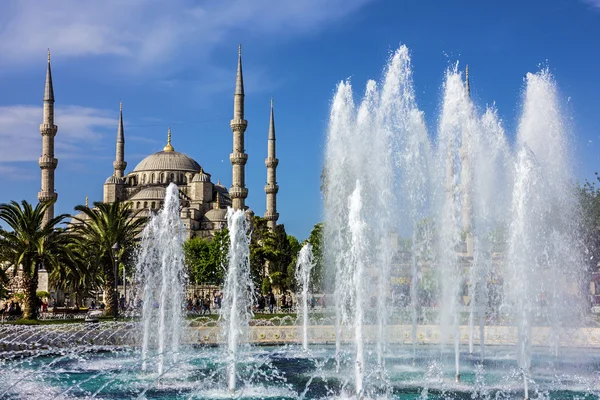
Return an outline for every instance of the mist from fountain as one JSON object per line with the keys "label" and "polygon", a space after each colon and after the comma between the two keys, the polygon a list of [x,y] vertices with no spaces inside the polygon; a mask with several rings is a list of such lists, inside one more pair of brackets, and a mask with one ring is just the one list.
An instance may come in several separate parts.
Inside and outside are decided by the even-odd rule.
{"label": "mist from fountain", "polygon": [[231,393],[235,392],[237,383],[237,367],[239,362],[240,346],[248,343],[248,330],[250,321],[253,316],[252,310],[254,290],[250,273],[249,227],[246,215],[243,210],[235,211],[229,207],[227,215],[230,242],[228,256],[228,265],[223,290],[224,295],[220,317],[221,333],[223,337],[223,345],[225,352],[225,361],[227,365],[227,387]]}
{"label": "mist from fountain", "polygon": [[299,252],[296,264],[296,269],[295,276],[300,290],[298,297],[301,301],[301,307],[298,307],[302,314],[302,344],[304,351],[308,351],[309,341],[308,335],[309,317],[309,302],[310,280],[310,275],[315,263],[311,243],[306,243]]}
{"label": "mist from fountain", "polygon": [[184,228],[179,215],[180,204],[179,199],[179,188],[172,182],[167,188],[163,207],[157,214],[153,215],[143,231],[136,264],[136,278],[139,287],[143,288],[141,294],[143,307],[142,314],[142,368],[145,372],[148,367],[147,361],[153,348],[158,353],[157,370],[160,376],[164,371],[167,352],[172,356],[172,363],[176,363],[179,350],[183,325],[183,305],[185,284],[186,280],[183,250]]}

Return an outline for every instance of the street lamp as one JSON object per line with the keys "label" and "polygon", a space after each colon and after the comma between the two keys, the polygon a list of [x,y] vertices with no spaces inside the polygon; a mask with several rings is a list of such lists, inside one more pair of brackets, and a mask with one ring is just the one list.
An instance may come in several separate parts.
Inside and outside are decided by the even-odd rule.
{"label": "street lamp", "polygon": [[118,265],[119,251],[121,248],[118,242],[111,247],[113,259],[114,282],[113,311],[115,321],[118,317]]}

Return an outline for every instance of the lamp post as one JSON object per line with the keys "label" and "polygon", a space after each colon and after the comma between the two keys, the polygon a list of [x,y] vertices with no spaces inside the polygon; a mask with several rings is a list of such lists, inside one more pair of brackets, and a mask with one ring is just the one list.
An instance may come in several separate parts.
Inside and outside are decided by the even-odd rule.
{"label": "lamp post", "polygon": [[121,248],[118,242],[111,247],[113,259],[114,285],[114,290],[113,311],[114,319],[117,320],[118,316],[118,265],[119,251]]}

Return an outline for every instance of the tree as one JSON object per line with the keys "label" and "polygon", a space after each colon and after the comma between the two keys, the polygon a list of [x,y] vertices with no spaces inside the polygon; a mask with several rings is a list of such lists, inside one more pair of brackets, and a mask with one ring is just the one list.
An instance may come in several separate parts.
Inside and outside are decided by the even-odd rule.
{"label": "tree", "polygon": [[313,259],[315,264],[311,272],[310,285],[310,290],[314,293],[321,292],[323,289],[324,269],[323,246],[323,222],[315,224],[307,240],[312,245]]}
{"label": "tree", "polygon": [[97,259],[96,248],[87,245],[86,239],[77,235],[73,235],[73,242],[68,244],[69,251],[61,262],[58,267],[53,269],[50,274],[49,279],[53,286],[66,292],[74,293],[76,303],[80,305],[79,301],[91,296],[96,291],[102,287],[104,283],[104,278],[102,272],[99,268],[99,264],[92,261]]}
{"label": "tree", "polygon": [[256,287],[263,287],[262,283],[266,279],[270,280],[269,274],[271,273],[270,264],[276,257],[275,240],[273,232],[267,227],[267,220],[258,216],[253,216],[252,230],[250,244],[250,265],[252,278]]}
{"label": "tree", "polygon": [[[102,274],[105,287],[105,291],[110,299],[116,299],[114,288],[116,278],[113,271],[113,263],[112,246],[117,242],[121,248],[117,256],[120,261],[126,264],[132,262],[136,247],[140,239],[140,234],[148,219],[144,217],[140,217],[131,211],[131,203],[117,201],[113,203],[105,203],[95,202],[93,208],[80,205],[74,208],[85,215],[81,218],[75,217],[80,223],[75,225],[73,229],[74,233],[79,235],[85,246],[95,250],[91,253],[92,261]],[[106,301],[105,315],[112,315],[116,301]]]}
{"label": "tree", "polygon": [[72,240],[64,229],[56,229],[57,225],[63,222],[69,215],[63,214],[50,219],[47,224],[43,225],[44,214],[52,202],[42,202],[37,204],[35,208],[24,199],[20,205],[13,201],[7,204],[0,204],[0,219],[6,223],[12,231],[8,231],[0,228],[0,247],[4,249],[0,251],[1,261],[10,263],[16,275],[18,267],[22,267],[22,276],[24,287],[24,307],[23,318],[28,319],[37,319],[38,300],[36,294],[38,283],[38,274],[43,265],[48,271],[60,265],[60,261],[68,256],[68,243]]}
{"label": "tree", "polygon": [[287,235],[287,239],[289,246],[289,250],[291,254],[291,259],[287,267],[287,285],[291,290],[296,291],[296,266],[298,254],[302,246],[296,237],[291,235]]}
{"label": "tree", "polygon": [[188,274],[191,282],[202,283],[208,283],[218,285],[222,283],[227,262],[227,256],[229,244],[229,233],[227,228],[217,232],[212,239],[207,239],[196,237],[190,239],[184,243],[184,247],[185,261],[188,268]]}
{"label": "tree", "polygon": [[596,177],[596,182],[591,182],[586,180],[585,184],[579,188],[579,201],[580,205],[582,222],[581,226],[584,245],[587,255],[588,267],[590,271],[596,271],[600,262],[600,188],[596,187],[596,183],[600,182],[600,178],[596,172]]}

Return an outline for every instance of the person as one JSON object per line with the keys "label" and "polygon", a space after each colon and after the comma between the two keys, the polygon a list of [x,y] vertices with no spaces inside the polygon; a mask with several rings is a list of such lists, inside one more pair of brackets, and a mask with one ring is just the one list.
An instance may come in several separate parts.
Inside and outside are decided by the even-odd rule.
{"label": "person", "polygon": [[287,309],[287,298],[285,293],[284,293],[281,298],[281,308],[283,309]]}
{"label": "person", "polygon": [[125,308],[125,297],[122,293],[121,296],[119,300],[119,306],[121,310],[124,310]]}
{"label": "person", "polygon": [[198,299],[197,295],[194,295],[194,306],[193,311],[196,312],[200,312],[200,308],[201,308],[199,297]]}
{"label": "person", "polygon": [[90,305],[90,307],[93,311],[96,308],[96,304],[94,300],[92,298]]}
{"label": "person", "polygon": [[269,294],[269,310],[271,314],[273,313],[275,305],[276,305],[276,300],[274,295],[272,291]]}
{"label": "person", "polygon": [[210,297],[208,293],[205,298],[205,311],[209,316],[211,313],[211,306],[210,308],[211,302]]}

